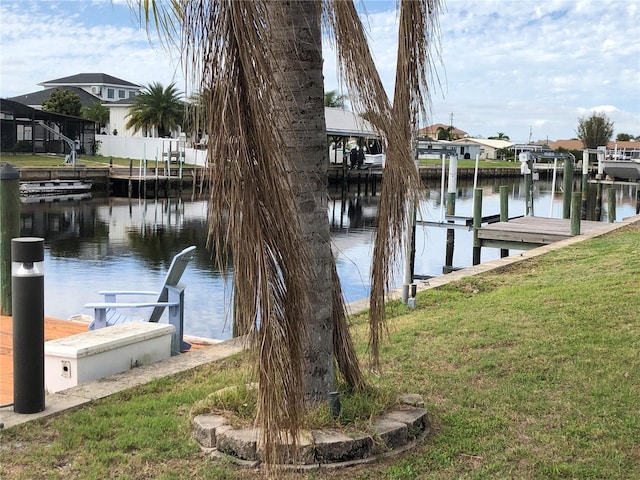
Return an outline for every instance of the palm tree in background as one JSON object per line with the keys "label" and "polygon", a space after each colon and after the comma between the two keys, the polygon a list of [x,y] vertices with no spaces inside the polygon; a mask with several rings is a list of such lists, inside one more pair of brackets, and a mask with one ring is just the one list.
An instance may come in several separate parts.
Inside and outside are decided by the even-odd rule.
{"label": "palm tree in background", "polygon": [[491,139],[509,141],[510,139],[510,137],[503,132],[498,132],[496,136],[489,136],[488,139]]}
{"label": "palm tree in background", "polygon": [[98,126],[98,131],[102,128],[106,126],[109,121],[110,117],[110,112],[108,108],[98,101],[86,106],[82,107],[81,112],[82,117],[89,120],[93,120]]}
{"label": "palm tree in background", "polygon": [[332,90],[324,93],[324,106],[327,107],[337,108],[344,109],[346,104],[347,99],[347,95],[342,95],[336,90]]}
{"label": "palm tree in background", "polygon": [[451,126],[445,128],[441,126],[437,128],[437,139],[440,140],[446,140],[450,141],[454,139],[454,135],[453,132],[454,128],[455,127]]}
{"label": "palm tree in background", "polygon": [[[280,2],[261,0],[246,2],[224,0],[210,1],[205,9],[200,2],[176,1],[169,5],[138,0],[140,18],[152,19],[179,40],[196,88],[213,92],[208,101],[209,130],[217,132],[209,142],[208,157],[212,177],[218,180],[212,192],[209,209],[209,239],[216,252],[232,251],[235,295],[235,314],[253,338],[259,384],[257,422],[261,427],[265,464],[277,460],[275,444],[286,430],[295,442],[305,404],[321,403],[335,387],[334,361],[349,386],[357,390],[366,384],[347,329],[345,308],[330,244],[327,208],[327,142],[325,125],[321,25],[326,25],[335,42],[342,77],[348,86],[350,102],[356,113],[366,112],[386,140],[387,163],[382,183],[378,227],[373,260],[370,329],[371,366],[379,371],[379,345],[385,322],[384,305],[392,270],[402,250],[404,234],[420,190],[420,180],[412,158],[411,137],[421,118],[426,117],[431,69],[430,49],[437,34],[437,17],[441,9],[440,0],[400,1],[399,51],[393,105],[389,101],[369,51],[366,34],[353,2],[338,0],[319,0]],[[355,73],[352,65],[364,66]]]}
{"label": "palm tree in background", "polygon": [[181,99],[181,95],[173,82],[165,88],[159,82],[154,82],[145,87],[142,92],[135,96],[133,100],[133,105],[130,109],[126,126],[128,128],[132,128],[135,132],[142,130],[147,133],[156,128],[158,137],[164,137],[182,124],[184,117],[184,104]]}

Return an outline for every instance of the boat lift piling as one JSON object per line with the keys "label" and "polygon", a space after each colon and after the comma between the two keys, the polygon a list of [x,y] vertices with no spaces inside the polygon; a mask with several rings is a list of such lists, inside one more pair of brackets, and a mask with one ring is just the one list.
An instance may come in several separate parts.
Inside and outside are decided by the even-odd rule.
{"label": "boat lift piling", "polygon": [[[508,188],[505,186],[499,186],[500,206],[500,222],[509,222],[508,195]],[[500,257],[504,258],[509,256],[509,249],[501,248],[500,251]]]}
{"label": "boat lift piling", "polygon": [[[449,155],[448,191],[446,205],[447,216],[455,216],[455,205],[457,190],[457,155]],[[446,241],[445,264],[443,268],[443,273],[449,273],[454,270],[453,263],[455,236],[455,230],[452,228],[448,228],[446,234]],[[449,218],[448,223],[454,223],[454,221]]]}

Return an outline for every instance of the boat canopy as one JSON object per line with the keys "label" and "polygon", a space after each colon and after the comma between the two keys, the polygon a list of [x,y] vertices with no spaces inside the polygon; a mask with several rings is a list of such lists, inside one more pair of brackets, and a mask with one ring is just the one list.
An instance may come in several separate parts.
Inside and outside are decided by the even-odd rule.
{"label": "boat canopy", "polygon": [[326,130],[328,136],[361,137],[372,138],[378,138],[379,135],[371,123],[353,112],[347,110],[329,107],[325,107],[325,112]]}

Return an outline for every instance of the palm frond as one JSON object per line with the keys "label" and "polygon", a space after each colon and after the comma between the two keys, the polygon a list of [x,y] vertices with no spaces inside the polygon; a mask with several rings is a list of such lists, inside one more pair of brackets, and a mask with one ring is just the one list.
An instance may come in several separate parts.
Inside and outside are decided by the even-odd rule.
{"label": "palm frond", "polygon": [[[276,116],[278,100],[272,67],[274,63],[269,48],[265,2],[212,1],[208,2],[190,2],[184,5],[185,50],[191,61],[192,74],[199,74],[202,90],[210,93],[207,98],[210,176],[215,180],[209,204],[209,239],[216,253],[231,249],[233,260],[236,317],[252,326],[258,378],[260,383],[257,422],[260,426],[265,463],[270,464],[276,460],[276,444],[286,429],[295,440],[304,406],[302,371],[302,339],[305,333],[303,320],[308,315],[307,286],[311,273],[307,266],[309,257],[301,237],[287,163],[280,132],[277,128],[283,120]],[[218,258],[220,269],[225,267],[223,259]]]}
{"label": "palm frond", "polygon": [[[421,186],[419,177],[412,153],[412,135],[421,117],[426,117],[430,80],[434,77],[430,52],[438,35],[437,20],[441,2],[437,0],[406,0],[400,2],[398,57],[393,107],[389,101],[369,50],[365,32],[353,3],[337,0],[326,0],[326,21],[335,36],[340,71],[346,82],[351,101],[357,111],[366,112],[370,120],[382,133],[386,142],[386,164],[381,189],[377,228],[371,274],[372,284],[370,299],[370,332],[369,341],[371,365],[374,370],[379,370],[379,347],[381,337],[386,328],[385,311],[385,292],[389,289],[394,267],[398,263],[405,241],[406,226],[413,217],[412,207],[416,204]],[[357,70],[352,65],[360,66]]]}

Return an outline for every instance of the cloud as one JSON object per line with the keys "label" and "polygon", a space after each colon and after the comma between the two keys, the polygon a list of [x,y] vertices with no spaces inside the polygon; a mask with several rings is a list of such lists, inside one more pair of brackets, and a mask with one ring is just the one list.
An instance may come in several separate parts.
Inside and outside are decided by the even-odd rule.
{"label": "cloud", "polygon": [[[547,0],[535,3],[512,0],[449,0],[440,21],[442,63],[435,62],[441,84],[434,82],[430,123],[449,123],[452,114],[456,126],[471,133],[490,136],[503,131],[515,141],[526,141],[532,131],[533,138],[572,138],[580,115],[604,104],[612,107],[607,113],[615,124],[616,131],[640,135],[640,43],[631,38],[640,23],[640,4],[623,0]],[[157,45],[150,46],[147,33],[141,28],[124,0],[104,0],[59,2],[4,0],[0,4],[0,96],[7,97],[39,90],[38,82],[82,72],[103,72],[143,85],[153,81],[167,84],[175,80],[183,87],[178,51],[167,53]],[[393,95],[397,46],[397,18],[394,1],[378,2],[365,1],[372,52],[389,97]],[[324,72],[327,91],[340,88],[335,69],[335,55],[326,44]]]}

